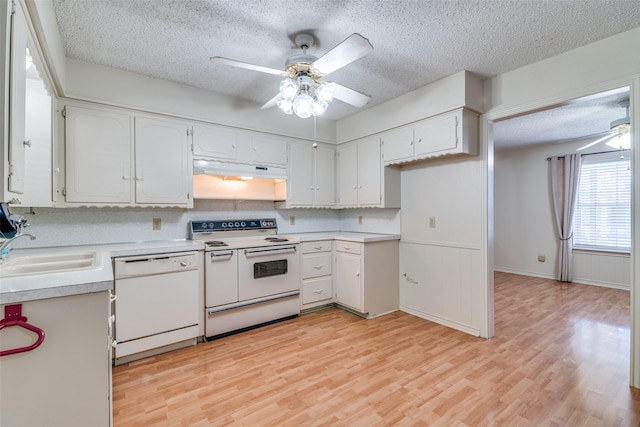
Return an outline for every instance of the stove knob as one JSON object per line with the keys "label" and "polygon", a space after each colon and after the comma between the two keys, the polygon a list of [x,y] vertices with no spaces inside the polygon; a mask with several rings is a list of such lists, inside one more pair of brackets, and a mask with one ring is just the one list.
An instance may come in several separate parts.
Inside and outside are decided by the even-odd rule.
{"label": "stove knob", "polygon": [[237,221],[234,225],[236,226],[234,227],[239,227],[240,225],[239,221],[238,223]]}
{"label": "stove knob", "polygon": [[222,223],[222,228],[226,228],[227,227],[227,223],[225,222]]}
{"label": "stove knob", "polygon": [[246,225],[246,223],[245,222],[241,222],[240,226],[241,225],[243,227],[247,226]]}

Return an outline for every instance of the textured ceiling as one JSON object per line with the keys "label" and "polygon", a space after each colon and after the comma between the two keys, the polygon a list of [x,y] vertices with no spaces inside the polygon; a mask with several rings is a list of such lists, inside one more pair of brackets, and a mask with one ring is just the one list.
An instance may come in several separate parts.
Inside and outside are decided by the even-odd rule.
{"label": "textured ceiling", "polygon": [[[254,101],[257,108],[277,94],[279,77],[217,64],[208,60],[212,56],[221,56],[281,70],[287,57],[300,52],[292,41],[296,34],[307,31],[316,37],[316,43],[308,53],[320,56],[356,31],[368,39],[375,49],[371,54],[331,74],[330,80],[372,96],[370,107],[462,70],[468,70],[484,77],[491,77],[630,29],[640,26],[640,1],[606,0],[584,1],[513,0],[449,0],[445,1],[393,0],[382,1],[366,0],[268,0],[256,1],[212,0],[53,0],[62,39],[68,57],[152,76]],[[330,119],[339,119],[360,110],[335,100],[325,115]]]}

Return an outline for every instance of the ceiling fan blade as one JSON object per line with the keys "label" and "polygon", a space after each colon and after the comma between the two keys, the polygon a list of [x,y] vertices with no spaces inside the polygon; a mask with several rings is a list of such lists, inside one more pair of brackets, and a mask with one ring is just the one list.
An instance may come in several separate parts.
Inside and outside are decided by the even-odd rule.
{"label": "ceiling fan blade", "polygon": [[281,70],[279,70],[247,63],[218,56],[209,58],[213,61],[222,64],[238,68],[241,68],[264,73],[282,76],[286,74]]}
{"label": "ceiling fan blade", "polygon": [[366,95],[338,84],[332,81],[333,89],[333,94],[334,98],[358,108],[365,106],[371,99],[370,97]]}
{"label": "ceiling fan blade", "polygon": [[600,138],[577,149],[575,150],[577,151],[581,151],[585,149],[589,148],[603,141],[605,141],[613,138],[618,135],[616,134],[609,134],[605,136]]}
{"label": "ceiling fan blade", "polygon": [[368,39],[364,38],[360,34],[354,33],[314,62],[313,67],[317,70],[320,75],[324,76],[358,59],[363,57],[371,52],[373,48]]}
{"label": "ceiling fan blade", "polygon": [[261,107],[261,109],[268,109],[273,107],[277,105],[277,103],[282,97],[280,93],[279,93]]}

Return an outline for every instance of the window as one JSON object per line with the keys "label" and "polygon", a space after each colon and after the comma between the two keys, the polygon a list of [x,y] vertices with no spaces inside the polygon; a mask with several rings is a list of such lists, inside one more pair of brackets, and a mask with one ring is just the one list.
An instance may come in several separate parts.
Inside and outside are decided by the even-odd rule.
{"label": "window", "polygon": [[574,231],[573,240],[575,248],[630,252],[631,234],[631,175],[629,159],[621,156],[620,152],[598,155],[592,155],[583,157],[574,222]]}

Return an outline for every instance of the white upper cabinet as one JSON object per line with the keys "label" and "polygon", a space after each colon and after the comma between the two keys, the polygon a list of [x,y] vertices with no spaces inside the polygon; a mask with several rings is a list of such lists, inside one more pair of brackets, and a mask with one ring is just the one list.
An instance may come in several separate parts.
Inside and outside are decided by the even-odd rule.
{"label": "white upper cabinet", "polygon": [[187,123],[154,116],[138,116],[126,110],[86,104],[72,105],[66,104],[65,109],[65,187],[63,191],[67,203],[74,204],[95,205],[148,206],[152,205],[193,207],[192,188],[192,161],[189,130]]}
{"label": "white upper cabinet", "polygon": [[338,186],[338,207],[375,207],[400,208],[400,170],[382,167],[380,140],[377,136],[340,145],[337,150]]}
{"label": "white upper cabinet", "polygon": [[319,144],[313,145],[301,143],[291,143],[289,149],[289,174],[287,186],[288,195],[287,200],[287,207],[335,207],[335,150],[332,146]]}
{"label": "white upper cabinet", "polygon": [[135,117],[135,164],[136,204],[154,204],[187,205],[192,204],[191,192],[192,180],[192,166],[189,154],[189,128],[184,122],[144,117]]}
{"label": "white upper cabinet", "polygon": [[282,138],[272,137],[254,133],[252,133],[250,139],[250,159],[248,163],[259,165],[268,165],[287,166],[287,142]]}
{"label": "white upper cabinet", "polygon": [[339,146],[337,150],[338,186],[337,185],[338,195],[338,207],[354,207],[358,206],[358,148],[356,144],[348,144],[350,145]]}
{"label": "white upper cabinet", "polygon": [[239,135],[237,131],[229,130],[217,126],[197,125],[193,125],[193,157],[214,158],[222,160],[237,161],[238,155]]}
{"label": "white upper cabinet", "polygon": [[386,132],[382,134],[383,152],[384,165],[397,164],[439,156],[457,154],[463,154],[476,155],[478,151],[478,130],[479,122],[478,115],[465,109],[460,109],[428,118],[419,122]]}
{"label": "white upper cabinet", "polygon": [[199,124],[193,126],[193,157],[199,159],[210,159],[247,164],[283,166],[287,166],[287,139],[275,136],[223,126]]}
{"label": "white upper cabinet", "polygon": [[132,202],[132,158],[133,136],[133,115],[119,110],[89,106],[78,107],[67,105],[65,109],[65,137],[66,201],[73,203],[108,203],[127,204]]}

